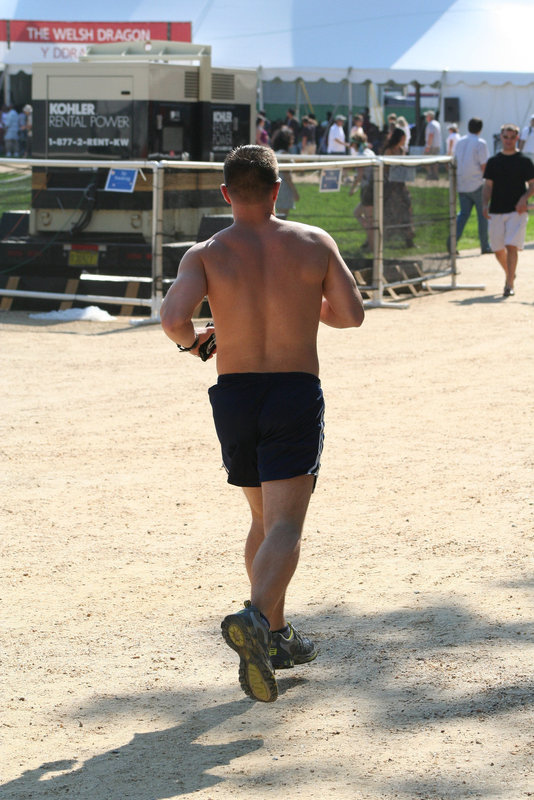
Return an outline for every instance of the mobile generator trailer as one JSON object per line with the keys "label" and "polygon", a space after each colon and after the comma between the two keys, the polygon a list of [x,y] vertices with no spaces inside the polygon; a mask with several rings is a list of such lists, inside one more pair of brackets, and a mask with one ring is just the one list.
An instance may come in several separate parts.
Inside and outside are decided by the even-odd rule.
{"label": "mobile generator trailer", "polygon": [[[33,68],[33,109],[34,121],[33,154],[34,158],[70,160],[162,160],[221,161],[233,147],[254,142],[257,84],[255,70],[214,69],[211,64],[211,47],[203,45],[163,42],[140,42],[126,45],[96,45],[79,62],[66,64],[36,64]],[[29,231],[32,236],[68,230],[74,235],[140,235],[150,241],[152,188],[151,173],[138,173],[131,192],[106,191],[108,169],[86,167],[68,168],[42,166],[33,168],[31,213]],[[191,239],[196,236],[202,216],[224,211],[224,203],[219,192],[220,173],[170,170],[165,175],[163,234],[167,240]],[[66,221],[78,210],[78,219],[71,225]]]}

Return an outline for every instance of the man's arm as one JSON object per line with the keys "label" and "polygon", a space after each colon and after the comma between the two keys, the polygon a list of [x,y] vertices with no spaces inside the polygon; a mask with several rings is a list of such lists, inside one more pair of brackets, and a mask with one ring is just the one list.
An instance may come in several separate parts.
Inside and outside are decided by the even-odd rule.
{"label": "man's arm", "polygon": [[515,207],[515,210],[519,213],[523,213],[527,212],[527,208],[528,200],[534,193],[534,178],[528,181],[528,188],[526,192],[522,195]]}
{"label": "man's arm", "polygon": [[343,260],[334,241],[332,239],[327,273],[323,282],[323,297],[320,315],[320,321],[332,327],[338,328],[359,327],[363,322],[365,314],[362,298],[352,274]]}
{"label": "man's arm", "polygon": [[198,334],[198,341],[196,345],[190,352],[194,355],[198,355],[198,347],[214,332],[214,328],[201,328],[196,331],[192,321],[192,315],[194,310],[207,294],[207,281],[203,263],[200,252],[202,244],[194,246],[186,252],[180,264],[177,277],[164,298],[160,312],[161,324],[166,335],[174,342],[188,348],[194,343]]}
{"label": "man's arm", "polygon": [[490,216],[489,211],[489,206],[492,194],[493,186],[493,181],[486,178],[484,181],[482,194],[483,208],[483,214],[488,220]]}

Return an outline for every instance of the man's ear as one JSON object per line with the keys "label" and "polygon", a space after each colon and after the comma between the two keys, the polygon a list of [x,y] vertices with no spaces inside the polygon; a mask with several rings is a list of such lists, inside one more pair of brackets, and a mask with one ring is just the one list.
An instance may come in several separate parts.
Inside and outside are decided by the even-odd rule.
{"label": "man's ear", "polygon": [[282,179],[283,178],[279,177],[274,185],[273,190],[273,200],[276,201],[279,192],[281,187]]}
{"label": "man's ear", "polygon": [[226,203],[230,205],[232,204],[228,192],[226,185],[224,183],[220,185],[220,189],[224,199]]}

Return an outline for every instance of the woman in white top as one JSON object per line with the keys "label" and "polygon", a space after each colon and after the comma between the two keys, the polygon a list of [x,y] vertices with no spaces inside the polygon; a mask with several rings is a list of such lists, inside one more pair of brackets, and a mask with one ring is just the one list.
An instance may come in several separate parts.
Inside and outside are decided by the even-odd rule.
{"label": "woman in white top", "polygon": [[411,136],[411,132],[410,127],[405,117],[401,116],[397,118],[397,127],[402,128],[405,133],[405,137],[404,152],[406,154],[408,153]]}
{"label": "woman in white top", "polygon": [[457,142],[459,141],[460,137],[458,130],[458,126],[455,124],[451,124],[448,128],[449,133],[447,139],[447,155],[453,156],[455,151]]}

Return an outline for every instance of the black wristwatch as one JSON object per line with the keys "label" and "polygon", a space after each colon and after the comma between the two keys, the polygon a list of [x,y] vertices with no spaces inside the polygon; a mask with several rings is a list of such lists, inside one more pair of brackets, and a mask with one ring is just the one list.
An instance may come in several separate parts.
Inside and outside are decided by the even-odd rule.
{"label": "black wristwatch", "polygon": [[199,334],[197,333],[196,332],[195,339],[192,345],[188,347],[184,347],[183,345],[177,343],[176,345],[180,352],[189,352],[196,348],[198,344],[199,340]]}

